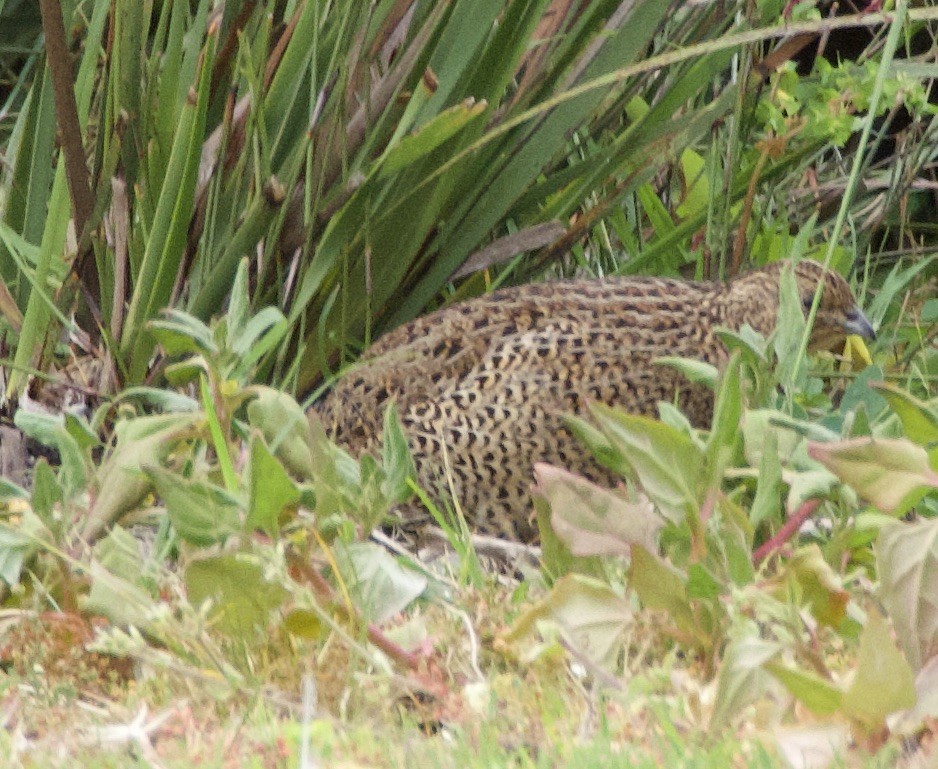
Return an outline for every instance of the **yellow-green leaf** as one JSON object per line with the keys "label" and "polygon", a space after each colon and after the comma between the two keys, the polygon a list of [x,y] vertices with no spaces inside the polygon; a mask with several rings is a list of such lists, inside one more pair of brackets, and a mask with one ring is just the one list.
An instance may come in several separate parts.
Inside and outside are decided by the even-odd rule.
{"label": "yellow-green leaf", "polygon": [[869,614],[861,639],[856,671],[852,683],[844,695],[843,703],[844,711],[869,733],[883,729],[886,717],[895,712],[913,706],[916,699],[913,673],[908,663],[896,646],[886,622],[874,609]]}
{"label": "yellow-green leaf", "polygon": [[865,437],[851,440],[831,443],[813,443],[809,445],[809,454],[823,464],[843,482],[850,486],[862,497],[883,511],[900,515],[920,500],[929,489],[938,487],[938,474],[930,466],[926,450],[907,439],[877,439]]}

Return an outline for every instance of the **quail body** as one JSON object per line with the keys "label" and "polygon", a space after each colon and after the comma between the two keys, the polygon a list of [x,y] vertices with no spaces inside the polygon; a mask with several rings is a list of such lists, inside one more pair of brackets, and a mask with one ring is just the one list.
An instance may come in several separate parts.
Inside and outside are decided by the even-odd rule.
{"label": "quail body", "polygon": [[[397,328],[379,339],[327,396],[314,406],[331,437],[355,456],[379,453],[383,414],[394,400],[417,467],[418,481],[431,494],[444,499],[451,487],[468,521],[477,532],[529,542],[538,539],[529,499],[533,464],[547,461],[595,479],[606,477],[564,425],[563,414],[584,415],[588,402],[599,402],[638,414],[655,415],[659,401],[676,401],[695,426],[709,425],[713,396],[708,388],[690,383],[676,369],[652,363],[663,355],[693,358],[722,368],[729,356],[715,332],[719,327],[737,330],[747,324],[767,337],[775,327],[782,262],[777,262],[726,283],[689,282],[662,278],[622,278],[564,281],[507,288],[448,307]],[[793,266],[800,296],[808,309],[820,282],[824,287],[812,334],[810,347],[831,349],[852,332],[870,338],[873,332],[843,277],[805,259]]]}

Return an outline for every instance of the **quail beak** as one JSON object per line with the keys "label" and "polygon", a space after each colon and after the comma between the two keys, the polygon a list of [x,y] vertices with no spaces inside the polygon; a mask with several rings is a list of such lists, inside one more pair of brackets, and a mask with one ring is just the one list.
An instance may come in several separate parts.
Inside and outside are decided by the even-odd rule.
{"label": "quail beak", "polygon": [[844,324],[845,331],[849,334],[854,334],[859,336],[865,340],[871,341],[876,339],[876,334],[871,324],[862,311],[858,308],[854,308],[847,314],[847,318]]}

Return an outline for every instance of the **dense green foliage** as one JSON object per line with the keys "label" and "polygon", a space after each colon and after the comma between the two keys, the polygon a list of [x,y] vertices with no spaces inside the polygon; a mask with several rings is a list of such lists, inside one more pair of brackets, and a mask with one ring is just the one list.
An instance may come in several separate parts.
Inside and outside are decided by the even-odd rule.
{"label": "dense green foliage", "polygon": [[[818,176],[821,203],[836,197],[846,160],[830,152],[868,119],[906,103],[918,125],[930,112],[913,65],[888,78],[872,64],[819,65],[818,78],[805,80],[782,58],[768,84],[755,62],[781,38],[780,3],[764,3],[740,17],[721,4],[600,3],[482,2],[277,3],[272,10],[249,2],[230,2],[220,11],[202,3],[64,3],[67,57],[46,57],[18,4],[7,2],[7,14],[23,21],[6,59],[22,73],[5,102],[0,274],[10,299],[0,303],[14,360],[8,395],[17,393],[29,368],[47,368],[59,327],[76,324],[102,341],[124,384],[139,384],[152,370],[155,341],[145,326],[166,304],[180,305],[204,321],[225,310],[237,262],[250,255],[251,307],[278,306],[288,319],[288,334],[258,362],[264,378],[306,391],[378,333],[418,314],[444,292],[479,292],[495,281],[526,279],[545,268],[672,272],[697,261],[697,274],[736,271],[745,255],[759,263],[789,251],[788,227],[807,218],[817,195],[795,193],[808,167]],[[879,175],[892,180],[871,198],[846,192],[843,215],[875,203],[881,223],[909,190],[928,154],[904,153]],[[76,105],[71,115],[52,97],[56,78],[75,83]],[[881,229],[862,227],[852,232],[854,250],[862,253]],[[68,143],[55,166],[56,129],[84,154],[68,163]],[[815,10],[798,8],[801,29],[822,29]],[[844,251],[835,260],[846,270],[853,258]],[[68,235],[73,208],[80,231]]]}
{"label": "dense green foliage", "polygon": [[[583,725],[600,713],[596,745],[582,750],[600,766],[651,723],[647,754],[724,766],[749,723],[833,719],[838,738],[876,749],[892,714],[911,705],[935,647],[938,484],[938,301],[934,296],[934,109],[928,100],[936,10],[929,5],[829,19],[815,3],[566,0],[184,1],[68,0],[59,4],[0,1],[0,315],[7,400],[16,429],[55,452],[30,468],[26,485],[1,479],[0,570],[6,607],[38,608],[78,622],[100,616],[94,649],[209,681],[216,704],[296,685],[297,669],[323,687],[322,707],[344,720],[316,719],[318,744],[353,754],[373,747],[378,763],[408,758],[414,726],[457,734],[449,760],[489,741],[494,763],[562,765]],[[607,490],[556,467],[539,465],[535,501],[544,547],[534,575],[499,594],[455,505],[432,510],[458,557],[450,574],[365,539],[414,488],[410,458],[393,408],[386,415],[383,455],[355,460],[333,445],[299,402],[343,368],[378,334],[434,306],[503,284],[560,274],[654,273],[716,278],[783,256],[817,258],[849,275],[880,337],[871,347],[809,361],[807,322],[793,290],[782,297],[779,330],[768,340],[746,331],[724,336],[732,360],[723,375],[685,361],[669,361],[717,388],[712,429],[696,431],[673,405],[663,403],[657,420],[600,407],[570,428],[624,483]],[[61,381],[92,395],[86,413],[65,413],[50,392]],[[401,729],[399,754],[358,738],[366,730]],[[839,32],[860,31],[861,50],[838,56]],[[707,732],[726,735],[727,746],[699,751],[693,741]],[[11,665],[28,681],[39,663],[15,655]],[[413,700],[411,716],[388,707],[401,690]],[[930,705],[922,698],[905,729],[918,728]],[[517,751],[494,743],[511,730],[522,733]],[[49,25],[48,8],[61,9],[64,31]],[[813,55],[819,34],[833,50]],[[774,761],[756,746],[754,766]],[[38,412],[27,391],[55,412]]]}

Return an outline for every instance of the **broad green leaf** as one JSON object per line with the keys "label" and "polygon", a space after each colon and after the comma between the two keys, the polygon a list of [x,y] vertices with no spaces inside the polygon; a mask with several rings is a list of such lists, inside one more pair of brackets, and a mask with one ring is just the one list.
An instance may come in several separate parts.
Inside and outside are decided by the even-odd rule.
{"label": "broad green leaf", "polygon": [[156,606],[156,601],[148,592],[129,580],[113,574],[100,563],[93,560],[89,568],[91,587],[82,609],[87,613],[100,615],[106,617],[115,625],[134,627],[145,633],[151,633],[154,629],[154,624],[150,617]]}
{"label": "broad green leaf", "polygon": [[[343,486],[362,486],[368,459],[374,464],[373,458],[369,456],[362,457],[361,464],[357,464],[346,454],[349,464],[342,463],[343,455],[332,450],[321,422],[317,414],[311,411],[306,422],[310,436],[308,447],[310,452],[310,466],[309,475],[315,488],[317,516],[327,517],[345,509],[342,491]],[[343,473],[343,466],[354,473],[353,478]]]}
{"label": "broad green leaf", "polygon": [[384,417],[382,440],[382,468],[384,475],[381,489],[387,501],[392,504],[406,502],[412,495],[408,480],[417,476],[410,450],[397,413],[396,405],[392,402],[385,412]]}
{"label": "broad green leaf", "polygon": [[280,310],[274,307],[266,307],[250,318],[244,325],[231,346],[231,350],[240,358],[238,369],[242,374],[247,375],[252,367],[271,349],[279,343],[288,329],[288,322]]}
{"label": "broad green leaf", "polygon": [[87,486],[86,467],[83,453],[79,444],[66,428],[64,417],[30,412],[18,408],[13,421],[23,432],[41,443],[58,451],[61,464],[59,482],[66,497],[70,497],[83,490]]}
{"label": "broad green leaf", "polygon": [[[750,467],[757,467],[761,464],[767,433],[774,432],[774,444],[778,459],[783,467],[795,470],[821,470],[821,465],[808,456],[806,439],[793,424],[789,427],[790,423],[782,412],[770,409],[753,409],[746,411],[743,420],[744,451],[746,460]],[[836,440],[838,436],[824,430],[825,440]],[[822,440],[819,435],[814,439]]]}
{"label": "broad green leaf", "polygon": [[0,477],[0,505],[9,506],[15,500],[30,500],[30,494],[27,490],[6,478]]}
{"label": "broad green leaf", "polygon": [[659,419],[666,425],[689,437],[700,449],[704,449],[706,444],[698,436],[693,425],[684,413],[676,406],[672,402],[660,401],[657,404]]}
{"label": "broad green leaf", "polygon": [[766,663],[765,667],[790,693],[807,707],[814,714],[820,716],[829,716],[838,711],[842,706],[844,694],[842,690],[828,680],[808,671],[786,665],[778,661],[773,660]]}
{"label": "broad green leaf", "polygon": [[883,396],[900,419],[906,437],[921,446],[931,448],[938,444],[938,412],[931,406],[914,397],[906,391],[896,386],[886,382],[876,382],[869,385]]}
{"label": "broad green leaf", "polygon": [[[748,511],[733,498],[727,495],[717,497],[715,509],[720,517],[721,524],[717,527],[709,527],[706,532],[707,549],[718,561],[719,577],[721,581],[728,580],[738,586],[751,585],[755,577],[755,566],[753,562],[753,543],[755,531],[748,517]],[[709,558],[706,563],[711,564]]]}
{"label": "broad green leaf", "polygon": [[707,648],[713,644],[707,629],[701,625],[687,594],[686,577],[665,560],[642,547],[637,545],[632,547],[631,558],[628,574],[628,584],[635,592],[644,607],[662,610],[668,613],[678,630],[690,640],[703,648]]}
{"label": "broad green leaf", "polygon": [[853,679],[843,698],[843,710],[869,734],[878,734],[885,726],[887,716],[913,706],[916,700],[913,671],[897,647],[885,619],[874,609],[869,612],[866,625],[861,636],[857,664]]}
{"label": "broad green leaf", "polygon": [[853,519],[853,527],[857,533],[862,536],[869,535],[871,541],[875,540],[879,533],[885,528],[891,527],[896,521],[895,517],[873,510],[867,510],[857,514]]}
{"label": "broad green leaf", "polygon": [[541,562],[545,575],[550,579],[574,572],[602,579],[605,574],[601,557],[576,557],[556,533],[551,522],[551,511],[547,500],[536,492],[532,497],[532,503],[536,514],[541,547]]}
{"label": "broad green leaf", "polygon": [[938,605],[935,600],[938,590],[938,519],[926,519],[911,523],[897,522],[882,527],[875,549],[880,586],[880,597],[896,629],[897,637],[910,664],[917,671],[938,654]]}
{"label": "broad green leaf", "polygon": [[31,509],[26,509],[15,519],[0,521],[0,577],[9,587],[19,585],[23,564],[42,548],[42,543],[53,541],[52,534],[39,517]]}
{"label": "broad green leaf", "polygon": [[341,575],[355,603],[369,620],[381,625],[402,611],[426,590],[428,582],[424,575],[400,565],[383,547],[371,542],[357,542],[346,545],[337,543],[334,552]]}
{"label": "broad green leaf", "polygon": [[822,468],[814,471],[793,472],[783,471],[783,479],[789,486],[785,509],[788,514],[794,514],[806,501],[817,498],[826,498],[837,488],[838,482],[837,476]]}
{"label": "broad green leaf", "polygon": [[680,523],[690,516],[696,518],[698,511],[697,489],[704,455],[686,436],[656,420],[647,417],[630,415],[601,404],[592,404],[590,408],[601,430],[633,470],[643,490],[656,505],[660,513],[671,522]]}
{"label": "broad green leaf", "polygon": [[926,723],[938,716],[938,661],[934,657],[924,668],[918,671],[915,676],[916,701],[913,707],[906,710],[897,719],[889,718],[889,726],[891,734],[914,734]]}
{"label": "broad green leaf", "polygon": [[221,488],[200,480],[183,478],[180,474],[154,466],[148,466],[144,469],[158,495],[162,500],[175,530],[181,538],[197,546],[202,547],[223,542],[229,537],[241,531],[241,509],[237,502]]}
{"label": "broad green leaf", "polygon": [[629,119],[636,122],[646,117],[651,109],[646,100],[639,96],[634,96],[626,103],[625,108],[626,113]]}
{"label": "broad green leaf", "polygon": [[162,318],[148,321],[147,326],[151,335],[160,344],[167,355],[173,357],[202,354],[210,357],[218,354],[218,348],[211,329],[198,318],[177,310],[167,309],[162,311]]}
{"label": "broad green leaf", "polygon": [[751,525],[755,528],[768,519],[776,520],[780,517],[781,509],[782,472],[777,445],[777,430],[768,430],[763,433],[764,444],[761,448],[761,455],[756,491],[749,513]]}
{"label": "broad green leaf", "polygon": [[530,658],[549,631],[557,632],[575,649],[606,670],[615,670],[627,627],[631,624],[632,613],[627,602],[604,583],[584,575],[570,574],[559,579],[549,594],[521,616],[506,635],[504,639],[521,650]]}
{"label": "broad green leaf", "polygon": [[691,382],[704,384],[714,390],[720,379],[719,370],[713,365],[703,361],[687,358],[668,356],[654,358],[654,364],[666,365],[677,370],[687,379]]}
{"label": "broad green leaf", "polygon": [[[195,412],[201,407],[198,401],[186,395],[163,388],[151,387],[130,387],[121,391],[111,403],[107,404],[108,411],[119,402],[128,401],[132,403],[137,402],[147,405],[152,405],[164,412]],[[103,421],[99,411],[93,421],[96,426]]]}
{"label": "broad green leaf", "polygon": [[613,555],[628,555],[634,542],[652,550],[657,546],[656,537],[663,523],[646,497],[630,501],[621,494],[604,489],[579,476],[544,463],[537,463],[534,468],[537,483],[535,493],[541,495],[550,506],[552,528],[574,556]]}
{"label": "broad green leaf", "polygon": [[168,383],[172,386],[181,389],[190,384],[211,373],[211,366],[202,355],[191,357],[179,362],[167,366],[164,371],[164,375]]}
{"label": "broad green leaf", "polygon": [[185,570],[185,580],[189,602],[196,607],[200,607],[207,601],[211,602],[210,616],[216,628],[227,636],[243,641],[255,640],[265,631],[273,611],[280,607],[287,596],[287,592],[283,586],[267,581],[261,564],[236,556],[223,555],[193,561]]}
{"label": "broad green leaf", "polygon": [[688,566],[686,588],[688,599],[693,600],[700,599],[708,601],[718,598],[723,590],[721,583],[710,570],[700,563],[693,563]]}
{"label": "broad green leaf", "polygon": [[[842,437],[838,432],[814,420],[796,418],[779,411],[769,411],[769,418],[774,427],[792,432],[798,437],[821,442],[829,442],[836,441]],[[816,469],[821,465],[810,458],[805,451],[802,456],[796,452],[794,458],[800,464],[796,465],[801,468]]]}
{"label": "broad green leaf", "polygon": [[294,477],[304,482],[313,479],[312,437],[306,415],[296,401],[286,393],[266,386],[255,386],[250,389],[250,393],[255,396],[247,405],[248,420],[250,425],[260,430],[268,447]]}
{"label": "broad green leaf", "polygon": [[739,438],[742,412],[741,357],[737,352],[731,355],[720,381],[720,388],[716,398],[710,434],[705,451],[704,461],[706,469],[705,482],[709,488],[719,489],[725,470],[733,461]]}
{"label": "broad green leaf", "polygon": [[887,409],[887,400],[874,389],[883,376],[883,370],[877,366],[867,366],[849,385],[841,398],[838,410],[841,415],[859,414],[862,410],[871,420]]}
{"label": "broad green leaf", "polygon": [[248,510],[245,525],[247,530],[261,529],[271,536],[275,536],[280,527],[280,519],[284,512],[296,505],[300,499],[300,492],[281,464],[269,451],[263,441],[255,437],[251,440],[250,451],[250,473]]}
{"label": "broad green leaf", "polygon": [[820,547],[814,543],[796,551],[784,566],[785,570],[795,578],[800,586],[802,594],[815,618],[821,623],[836,628],[840,626],[845,617],[849,595],[843,587],[841,579],[824,559]]}
{"label": "broad green leaf", "polygon": [[776,375],[778,382],[790,393],[802,384],[806,373],[803,359],[801,355],[801,342],[804,335],[806,324],[802,301],[792,269],[783,269],[780,276],[778,314],[775,331],[772,336],[772,344],[777,356]]}
{"label": "broad green leaf", "polygon": [[837,443],[814,443],[809,446],[809,454],[824,465],[844,483],[852,487],[858,495],[885,512],[901,515],[920,500],[930,489],[938,488],[938,474],[931,468],[926,450],[906,439],[885,439],[859,438]]}
{"label": "broad green leaf", "polygon": [[686,218],[706,211],[709,202],[710,182],[706,174],[706,161],[700,154],[689,148],[685,148],[681,154],[680,162],[685,192],[683,200],[676,209],[678,216]]}
{"label": "broad green leaf", "polygon": [[143,586],[141,580],[145,575],[143,567],[145,563],[142,542],[128,531],[119,525],[114,525],[108,534],[96,543],[94,547],[94,557],[108,572],[116,577],[141,587]]}
{"label": "broad green leaf", "polygon": [[587,421],[571,415],[563,415],[564,423],[571,432],[589,451],[598,464],[606,468],[621,478],[634,478],[631,468],[621,453],[603,433]]}
{"label": "broad green leaf", "polygon": [[731,642],[725,650],[719,673],[717,688],[709,729],[716,733],[730,725],[731,719],[762,695],[767,685],[768,676],[766,665],[781,654],[781,646],[776,642],[755,638],[746,638]]}
{"label": "broad green leaf", "polygon": [[64,426],[67,432],[76,443],[81,451],[85,451],[92,448],[100,446],[101,442],[98,435],[91,426],[83,417],[67,412],[64,415]]}
{"label": "broad green leaf", "polygon": [[56,520],[55,506],[62,503],[64,496],[63,490],[48,462],[44,457],[40,457],[35,466],[33,474],[33,485],[31,499],[31,506],[36,515],[53,531],[61,530],[61,510],[57,511],[60,520]]}
{"label": "broad green leaf", "polygon": [[283,624],[287,632],[294,636],[310,640],[318,640],[322,638],[325,629],[323,623],[315,612],[304,609],[293,609],[286,614]]}
{"label": "broad green leaf", "polygon": [[767,356],[768,342],[765,337],[754,330],[749,324],[745,324],[737,331],[726,329],[717,329],[716,334],[730,353],[738,351],[746,364],[758,369],[767,363]]}
{"label": "broad green leaf", "polygon": [[93,540],[112,523],[139,505],[151,490],[151,483],[144,471],[144,466],[158,466],[177,442],[193,434],[202,416],[198,414],[183,413],[141,417],[119,421],[115,428],[115,446],[99,467],[95,480],[97,492],[82,532],[84,539]]}

